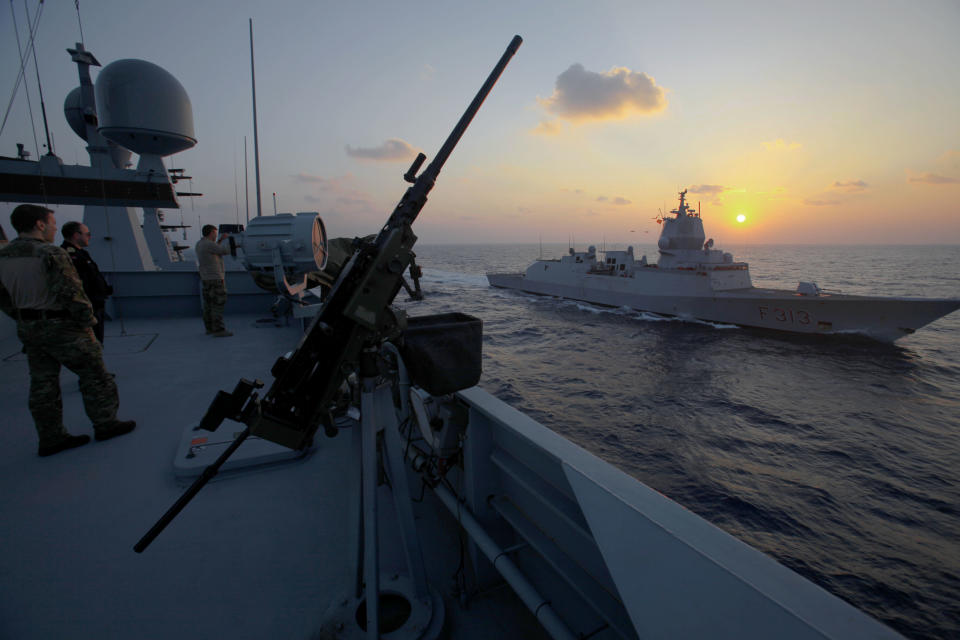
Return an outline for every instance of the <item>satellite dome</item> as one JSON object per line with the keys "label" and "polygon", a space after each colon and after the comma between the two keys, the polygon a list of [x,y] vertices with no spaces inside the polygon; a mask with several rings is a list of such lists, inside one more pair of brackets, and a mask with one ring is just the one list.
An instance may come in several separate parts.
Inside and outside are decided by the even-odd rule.
{"label": "satellite dome", "polygon": [[99,123],[99,131],[105,138],[137,153],[167,156],[192,147],[196,144],[190,98],[179,81],[161,67],[142,60],[124,59],[110,63],[101,70],[94,85]]}
{"label": "satellite dome", "polygon": [[[72,130],[83,140],[87,141],[87,130],[83,115],[82,96],[81,87],[75,87],[66,97],[64,103],[64,113],[67,121]],[[124,168],[129,164],[131,153],[128,149],[122,147],[108,140],[110,156],[115,167]]]}
{"label": "satellite dome", "polygon": [[86,127],[83,118],[82,108],[81,87],[76,87],[66,96],[63,109],[67,121],[72,130],[81,138],[87,140]]}

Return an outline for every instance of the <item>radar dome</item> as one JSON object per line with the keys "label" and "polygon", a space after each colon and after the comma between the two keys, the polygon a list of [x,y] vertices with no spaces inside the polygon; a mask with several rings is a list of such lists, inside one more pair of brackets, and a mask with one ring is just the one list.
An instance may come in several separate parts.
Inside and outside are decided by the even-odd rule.
{"label": "radar dome", "polygon": [[[67,96],[64,102],[64,113],[67,121],[72,130],[81,138],[86,141],[87,137],[86,124],[83,115],[82,96],[81,87],[75,87]],[[128,166],[131,155],[130,151],[108,140],[112,160],[115,167],[122,168]]]}
{"label": "radar dome", "polygon": [[86,127],[83,118],[81,91],[81,87],[77,87],[67,94],[64,103],[64,113],[67,121],[72,130],[81,138],[86,140],[87,136],[86,131]]}
{"label": "radar dome", "polygon": [[99,131],[105,138],[137,153],[167,156],[192,147],[196,144],[190,98],[179,81],[161,67],[142,60],[125,59],[110,63],[100,71],[95,84],[95,93],[99,123]]}

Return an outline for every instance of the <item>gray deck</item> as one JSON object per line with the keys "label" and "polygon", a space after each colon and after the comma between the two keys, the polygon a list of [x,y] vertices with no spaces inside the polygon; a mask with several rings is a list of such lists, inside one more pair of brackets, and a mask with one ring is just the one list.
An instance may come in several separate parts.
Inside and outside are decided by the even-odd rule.
{"label": "gray deck", "polygon": [[[217,477],[142,555],[131,548],[187,486],[175,479],[172,462],[185,425],[196,423],[218,389],[232,389],[239,376],[270,379],[268,371],[277,356],[295,345],[299,328],[255,328],[256,315],[226,318],[236,336],[221,340],[205,336],[200,318],[127,321],[123,336],[116,321],[106,327],[107,368],[116,373],[121,399],[120,417],[139,421],[133,434],[44,458],[36,457],[36,436],[27,407],[28,369],[17,340],[0,331],[0,382],[3,390],[0,468],[4,490],[0,494],[0,591],[0,638],[306,638],[317,632],[325,611],[345,589],[348,569],[345,478],[351,463],[347,456],[349,433],[330,439],[320,435],[315,452],[306,459],[250,473]],[[458,564],[458,541],[435,537],[456,527],[423,526],[430,555],[431,581],[447,600],[447,627],[458,637],[539,637],[543,632],[506,586],[475,599],[466,611],[449,600],[450,579]],[[93,433],[83,412],[75,375],[66,371],[61,378],[66,422],[72,433]],[[444,517],[444,510],[431,508],[432,494],[427,490],[427,505],[417,511],[422,523]],[[391,543],[391,523],[381,523],[385,543]]]}

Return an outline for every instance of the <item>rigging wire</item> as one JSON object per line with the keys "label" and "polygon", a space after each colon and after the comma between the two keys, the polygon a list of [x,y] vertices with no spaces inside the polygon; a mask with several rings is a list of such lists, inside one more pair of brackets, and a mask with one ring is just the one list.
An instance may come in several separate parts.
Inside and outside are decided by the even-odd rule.
{"label": "rigging wire", "polygon": [[[48,154],[53,155],[54,151],[50,134],[49,129],[42,90],[42,85],[39,72],[39,67],[36,54],[35,42],[32,39],[29,48],[33,55],[35,70],[37,79],[41,110],[46,138]],[[26,0],[24,0],[24,8],[28,23],[29,25],[30,19],[29,9]],[[43,4],[41,0],[40,7],[38,11],[42,10]]]}
{"label": "rigging wire", "polygon": [[[20,56],[21,64],[3,120],[0,124],[0,132],[1,134],[7,122],[18,90],[20,85],[25,79],[25,74],[26,60],[24,57],[19,36],[19,32],[16,21],[15,10],[13,0],[10,0],[12,18],[18,50]],[[42,1],[33,25],[30,25],[29,18],[27,22],[29,33],[29,37],[27,47],[32,46],[36,35],[43,6]],[[29,95],[29,91],[25,91],[27,98],[29,114],[36,148],[39,158],[39,147],[37,140],[32,111],[32,107]]]}
{"label": "rigging wire", "polygon": [[[81,44],[85,44],[83,33],[82,24],[80,13],[79,4],[79,0],[75,0],[75,6],[77,13],[78,22],[80,34],[80,40]],[[43,1],[41,0],[41,5]]]}

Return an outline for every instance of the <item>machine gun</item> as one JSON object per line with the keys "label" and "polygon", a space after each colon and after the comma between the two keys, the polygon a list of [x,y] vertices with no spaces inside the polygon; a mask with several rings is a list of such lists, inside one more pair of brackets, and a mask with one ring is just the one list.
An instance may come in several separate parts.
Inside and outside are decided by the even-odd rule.
{"label": "machine gun", "polygon": [[306,448],[322,423],[327,436],[334,437],[337,432],[331,408],[346,377],[359,369],[365,351],[367,355],[402,329],[402,320],[390,306],[402,286],[404,272],[411,264],[416,237],[410,228],[422,209],[444,164],[523,40],[516,35],[428,167],[417,176],[426,156],[420,152],[403,178],[411,183],[386,223],[373,240],[359,240],[351,257],[340,273],[323,305],[293,352],[278,359],[270,370],[275,380],[261,400],[255,390],[264,385],[259,381],[241,380],[232,393],[219,391],[200,424],[202,428],[213,432],[226,417],[248,425],[231,446],[212,464],[135,546],[135,552],[142,552],[216,473],[220,467],[248,436],[254,435],[293,449]]}

